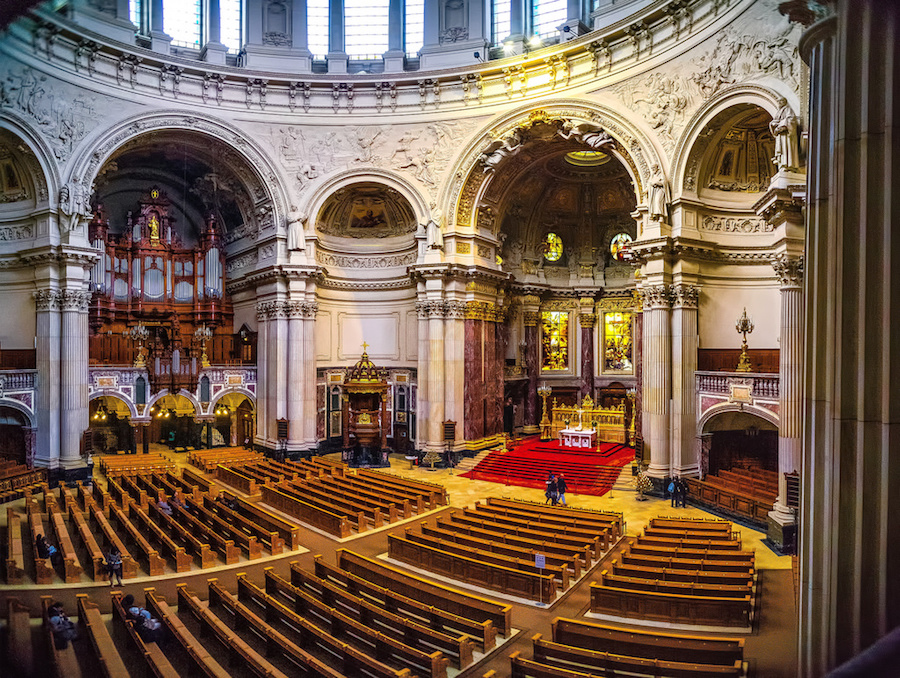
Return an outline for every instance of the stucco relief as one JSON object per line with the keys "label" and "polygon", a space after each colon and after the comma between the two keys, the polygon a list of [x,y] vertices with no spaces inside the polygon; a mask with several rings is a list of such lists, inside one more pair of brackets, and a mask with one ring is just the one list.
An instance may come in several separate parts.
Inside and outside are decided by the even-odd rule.
{"label": "stucco relief", "polygon": [[712,215],[705,215],[700,222],[700,230],[740,234],[748,234],[769,233],[773,231],[774,227],[763,219],[756,217],[724,217]]}
{"label": "stucco relief", "polygon": [[69,157],[75,145],[97,126],[97,97],[86,97],[82,91],[57,82],[49,83],[46,76],[26,66],[9,70],[0,82],[0,109],[12,109],[32,120],[40,133],[52,147],[57,160],[64,161]]}

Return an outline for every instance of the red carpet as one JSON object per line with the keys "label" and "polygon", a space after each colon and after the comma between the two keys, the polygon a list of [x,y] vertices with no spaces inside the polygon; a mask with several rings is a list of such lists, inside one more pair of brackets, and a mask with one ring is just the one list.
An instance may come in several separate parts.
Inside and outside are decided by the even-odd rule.
{"label": "red carpet", "polygon": [[549,472],[563,473],[570,493],[579,494],[603,495],[610,489],[620,474],[622,467],[634,459],[634,448],[615,443],[600,443],[599,450],[590,452],[576,452],[560,446],[558,441],[544,442],[534,439],[523,442],[512,450],[492,452],[473,469],[461,475],[473,479],[532,488],[544,488]]}

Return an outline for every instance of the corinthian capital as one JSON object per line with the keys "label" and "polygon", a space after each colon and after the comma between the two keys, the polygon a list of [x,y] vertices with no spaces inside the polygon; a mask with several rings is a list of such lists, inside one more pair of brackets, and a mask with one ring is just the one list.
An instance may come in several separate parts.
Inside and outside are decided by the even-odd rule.
{"label": "corinthian capital", "polygon": [[87,313],[91,298],[91,292],[84,290],[77,290],[65,289],[60,292],[60,309],[64,311],[74,311],[83,313]]}
{"label": "corinthian capital", "polygon": [[673,306],[677,308],[683,308],[694,309],[698,308],[699,290],[698,286],[680,283],[672,286],[672,292]]}
{"label": "corinthian capital", "polygon": [[671,307],[672,300],[671,297],[672,293],[670,285],[663,284],[661,285],[652,285],[641,288],[641,292],[643,299],[643,306],[645,310],[656,309],[667,309]]}
{"label": "corinthian capital", "polygon": [[42,289],[33,293],[36,309],[38,311],[48,311],[59,310],[61,293],[56,290]]}
{"label": "corinthian capital", "polygon": [[804,270],[804,259],[803,255],[793,256],[782,253],[775,257],[772,261],[772,265],[779,280],[782,288],[797,288],[802,287]]}

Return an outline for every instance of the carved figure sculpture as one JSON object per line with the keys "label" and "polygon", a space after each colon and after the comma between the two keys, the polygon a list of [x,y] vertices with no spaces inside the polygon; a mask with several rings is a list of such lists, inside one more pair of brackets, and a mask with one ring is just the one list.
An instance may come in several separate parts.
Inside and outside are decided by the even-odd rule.
{"label": "carved figure sculpture", "polygon": [[518,128],[514,128],[497,139],[491,144],[479,158],[484,166],[484,172],[493,172],[503,160],[517,153],[521,148],[523,141],[520,132]]}
{"label": "carved figure sculpture", "polygon": [[582,143],[588,146],[593,150],[598,150],[614,141],[612,137],[600,126],[592,123],[576,123],[571,120],[566,120],[557,133],[564,139],[573,139]]}
{"label": "carved figure sculpture", "polygon": [[651,220],[665,222],[667,218],[667,214],[669,199],[668,186],[664,176],[659,166],[654,164],[653,169],[654,173],[651,182],[648,205],[648,209]]}
{"label": "carved figure sculpture", "polygon": [[63,185],[60,189],[59,193],[58,208],[58,216],[60,232],[66,233],[78,227],[81,219],[90,216],[83,197],[78,192],[77,188],[73,189],[68,185]]}
{"label": "carved figure sculpture", "polygon": [[304,226],[307,219],[308,218],[294,207],[288,216],[287,223],[287,247],[289,251],[303,250],[305,245],[304,232]]}
{"label": "carved figure sculpture", "polygon": [[778,170],[796,170],[799,166],[799,157],[797,137],[797,120],[788,103],[784,103],[770,123],[770,129],[775,139],[775,151],[773,162]]}
{"label": "carved figure sculpture", "polygon": [[431,217],[426,227],[428,248],[433,249],[443,250],[444,244],[442,230],[443,212],[436,204],[432,203],[432,210]]}

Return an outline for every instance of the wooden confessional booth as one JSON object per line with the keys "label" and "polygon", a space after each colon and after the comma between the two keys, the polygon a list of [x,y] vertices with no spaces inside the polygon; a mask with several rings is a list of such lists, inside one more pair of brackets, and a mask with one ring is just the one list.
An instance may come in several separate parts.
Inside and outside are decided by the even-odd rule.
{"label": "wooden confessional booth", "polygon": [[387,410],[388,384],[385,371],[377,367],[370,361],[364,347],[364,351],[361,358],[348,372],[343,383],[342,414],[343,447],[342,452],[343,461],[353,467],[389,467],[389,451],[387,440],[390,427]]}

